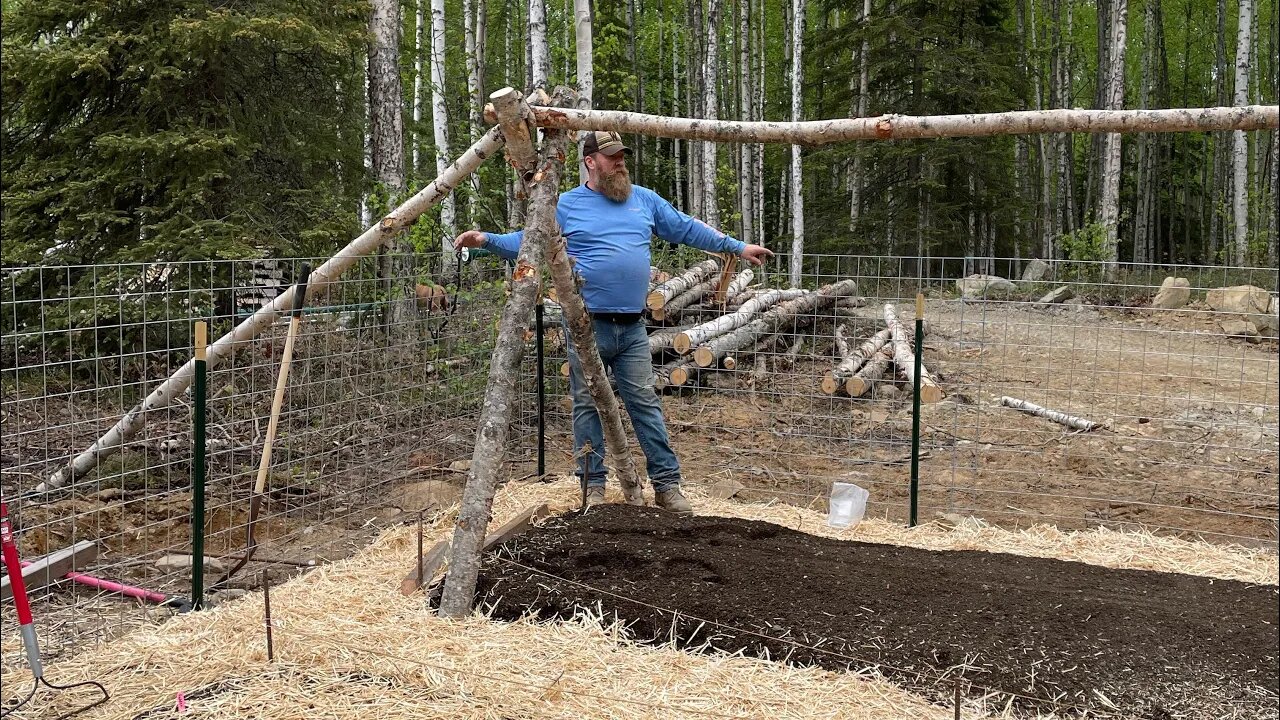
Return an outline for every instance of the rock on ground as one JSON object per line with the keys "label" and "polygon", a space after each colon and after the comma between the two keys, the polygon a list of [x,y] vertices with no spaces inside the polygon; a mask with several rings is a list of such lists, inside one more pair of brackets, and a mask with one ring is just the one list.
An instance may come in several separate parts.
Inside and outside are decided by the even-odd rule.
{"label": "rock on ground", "polygon": [[981,297],[996,292],[1008,292],[1016,290],[1016,285],[1007,279],[992,275],[974,274],[956,281],[956,286],[963,297],[968,298]]}
{"label": "rock on ground", "polygon": [[1241,285],[1213,289],[1208,292],[1207,303],[1211,309],[1222,312],[1245,314],[1267,314],[1271,303],[1271,297],[1265,289],[1250,285]]}
{"label": "rock on ground", "polygon": [[1243,338],[1251,342],[1256,342],[1260,339],[1258,329],[1251,321],[1240,319],[1227,319],[1221,321],[1220,324],[1225,335],[1229,337]]}
{"label": "rock on ground", "polygon": [[1056,288],[1043,296],[1033,305],[1038,308],[1043,308],[1049,305],[1061,303],[1075,297],[1075,291],[1069,286],[1064,285]]}
{"label": "rock on ground", "polygon": [[1025,282],[1037,282],[1043,279],[1046,275],[1049,269],[1049,265],[1044,261],[1040,259],[1033,259],[1029,261],[1022,274],[1021,280]]}
{"label": "rock on ground", "polygon": [[1190,283],[1186,278],[1176,277],[1166,277],[1162,283],[1159,290],[1151,303],[1151,307],[1165,309],[1176,309],[1184,307],[1190,301]]}

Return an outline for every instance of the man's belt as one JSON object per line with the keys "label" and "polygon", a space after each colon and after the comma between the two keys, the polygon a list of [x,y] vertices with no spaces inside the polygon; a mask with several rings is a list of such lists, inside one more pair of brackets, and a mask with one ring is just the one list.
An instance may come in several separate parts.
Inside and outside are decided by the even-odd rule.
{"label": "man's belt", "polygon": [[593,320],[605,321],[617,324],[629,324],[639,322],[642,317],[642,313],[596,312],[591,312],[590,315]]}

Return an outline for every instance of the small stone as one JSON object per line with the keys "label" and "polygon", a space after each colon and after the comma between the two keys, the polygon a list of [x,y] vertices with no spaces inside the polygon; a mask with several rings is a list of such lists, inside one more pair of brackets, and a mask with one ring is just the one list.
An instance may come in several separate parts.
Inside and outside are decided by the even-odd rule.
{"label": "small stone", "polygon": [[1125,452],[1136,452],[1137,448],[1129,445],[1124,445],[1121,449]]}
{"label": "small stone", "polygon": [[1075,297],[1074,289],[1069,286],[1064,285],[1054,289],[1040,298],[1033,306],[1037,308],[1043,308],[1049,305],[1061,303]]}
{"label": "small stone", "polygon": [[1255,342],[1259,339],[1258,330],[1256,326],[1251,322],[1247,320],[1237,319],[1229,319],[1220,321],[1220,325],[1225,335],[1229,337],[1240,338]]}
{"label": "small stone", "polygon": [[721,499],[728,499],[734,496],[738,492],[745,488],[743,484],[731,478],[726,478],[720,480],[713,484],[710,490],[711,497]]}

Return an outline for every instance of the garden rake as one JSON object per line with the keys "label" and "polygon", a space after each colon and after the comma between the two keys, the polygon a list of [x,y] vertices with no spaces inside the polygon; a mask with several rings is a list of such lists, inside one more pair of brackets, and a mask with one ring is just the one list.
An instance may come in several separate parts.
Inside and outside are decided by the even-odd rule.
{"label": "garden rake", "polygon": [[91,686],[101,693],[102,697],[89,704],[58,716],[58,720],[70,717],[105,703],[110,697],[103,684],[92,680],[62,685],[51,683],[44,678],[39,648],[25,585],[22,574],[22,567],[8,516],[7,505],[0,500],[0,542],[6,567],[11,583],[20,628],[20,632],[28,664],[32,671],[35,681],[30,691],[17,703],[0,711],[0,718],[5,717],[27,705],[32,699],[41,685],[56,691],[67,691]]}
{"label": "garden rake", "polygon": [[277,381],[266,435],[255,484],[251,498],[249,516],[246,528],[246,549],[236,562],[210,589],[223,588],[231,577],[252,559],[257,547],[257,539],[254,531],[264,498],[273,445],[284,398],[295,340],[299,332],[310,269],[310,264],[302,264],[300,275],[301,279],[295,288],[290,322],[282,355],[281,365]]}

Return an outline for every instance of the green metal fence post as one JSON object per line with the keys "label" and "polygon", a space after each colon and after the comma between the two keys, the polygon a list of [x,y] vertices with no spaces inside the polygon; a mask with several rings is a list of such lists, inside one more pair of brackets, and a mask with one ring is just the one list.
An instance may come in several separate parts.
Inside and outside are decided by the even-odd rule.
{"label": "green metal fence post", "polygon": [[923,342],[924,297],[922,293],[917,293],[915,307],[913,396],[911,461],[910,472],[910,527],[915,527],[918,520],[919,456],[921,391],[921,373]]}
{"label": "green metal fence post", "polygon": [[207,390],[207,323],[199,320],[195,326],[196,341],[193,395],[194,399],[192,473],[193,495],[193,505],[191,518],[192,564],[191,588],[193,609],[198,610],[203,608],[204,576],[204,536],[205,514],[206,446],[205,430],[206,412],[205,405]]}

